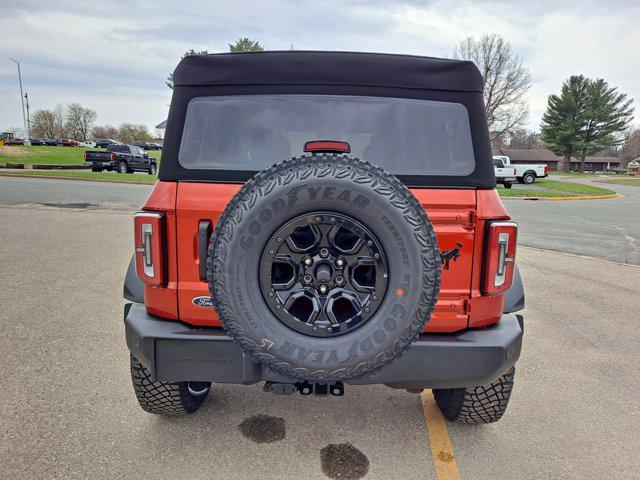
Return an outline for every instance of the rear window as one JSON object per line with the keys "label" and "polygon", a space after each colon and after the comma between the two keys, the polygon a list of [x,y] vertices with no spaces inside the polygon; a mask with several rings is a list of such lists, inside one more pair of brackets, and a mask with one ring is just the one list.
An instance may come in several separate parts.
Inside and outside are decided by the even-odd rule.
{"label": "rear window", "polygon": [[427,100],[350,96],[308,95],[245,95],[235,96],[198,97],[191,100],[188,106],[178,159],[183,168],[242,171],[258,171],[287,158],[302,155],[304,144],[312,140],[334,140],[349,142],[352,155],[379,165],[397,175],[442,175],[465,176],[473,172],[475,166],[474,153],[467,110],[462,104]]}

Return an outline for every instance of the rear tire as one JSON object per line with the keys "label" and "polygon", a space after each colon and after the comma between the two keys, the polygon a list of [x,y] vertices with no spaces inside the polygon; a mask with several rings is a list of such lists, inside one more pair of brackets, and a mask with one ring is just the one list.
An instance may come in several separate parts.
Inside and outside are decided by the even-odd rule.
{"label": "rear tire", "polygon": [[527,172],[523,177],[523,183],[526,184],[531,184],[535,182],[536,177],[535,173],[531,172]]}
{"label": "rear tire", "polygon": [[504,184],[504,188],[509,189],[513,188],[512,187],[512,184],[510,183],[504,183],[503,186]]}
{"label": "rear tire", "polygon": [[102,168],[98,168],[92,167],[91,171],[94,172],[102,172]]}
{"label": "rear tire", "polygon": [[193,413],[201,407],[210,392],[211,382],[174,382],[152,381],[150,372],[131,354],[130,360],[132,382],[137,399],[142,409],[150,413],[168,416],[180,415]]}
{"label": "rear tire", "polygon": [[487,385],[474,387],[446,389],[434,389],[433,393],[437,404],[447,419],[461,423],[472,424],[483,424],[496,422],[501,418],[506,410],[514,384],[515,367],[512,367],[508,372]]}
{"label": "rear tire", "polygon": [[125,162],[119,162],[117,168],[118,173],[124,174],[129,173],[129,170]]}
{"label": "rear tire", "polygon": [[148,174],[151,175],[155,175],[157,172],[157,167],[155,165],[151,165],[148,171]]}

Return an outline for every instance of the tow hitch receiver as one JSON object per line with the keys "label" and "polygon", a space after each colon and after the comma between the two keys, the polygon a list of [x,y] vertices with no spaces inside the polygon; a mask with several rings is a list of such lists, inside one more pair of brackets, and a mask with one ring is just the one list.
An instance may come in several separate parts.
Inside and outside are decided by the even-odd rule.
{"label": "tow hitch receiver", "polygon": [[334,396],[344,396],[344,384],[341,382],[329,383],[311,383],[307,382],[287,383],[283,383],[267,381],[262,388],[266,392],[270,392],[279,395],[291,395],[297,391],[303,395],[308,395],[313,394],[319,396],[327,396],[330,394]]}

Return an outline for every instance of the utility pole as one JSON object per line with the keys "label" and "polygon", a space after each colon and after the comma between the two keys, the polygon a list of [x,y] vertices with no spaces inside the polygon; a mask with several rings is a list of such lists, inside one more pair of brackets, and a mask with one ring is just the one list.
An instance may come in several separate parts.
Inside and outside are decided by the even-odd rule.
{"label": "utility pole", "polygon": [[[16,60],[12,58],[9,59],[11,60],[17,64],[19,80],[20,90],[20,94],[21,102],[23,117],[23,125],[26,132],[27,129],[27,122],[25,112],[25,107],[23,97],[23,90],[21,76],[20,63]],[[27,137],[24,144],[26,145],[30,145],[29,138]]]}
{"label": "utility pole", "polygon": [[27,140],[29,140],[31,136],[30,133],[30,118],[29,107],[28,92],[24,95],[26,106],[26,112],[27,132]]}

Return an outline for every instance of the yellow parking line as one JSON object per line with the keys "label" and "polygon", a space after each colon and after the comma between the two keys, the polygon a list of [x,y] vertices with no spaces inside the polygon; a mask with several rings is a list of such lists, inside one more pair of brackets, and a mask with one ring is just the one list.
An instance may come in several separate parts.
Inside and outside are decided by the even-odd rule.
{"label": "yellow parking line", "polygon": [[448,431],[445,418],[437,406],[431,390],[425,390],[420,394],[421,398],[425,422],[427,426],[429,438],[436,475],[437,480],[458,480],[460,477]]}

